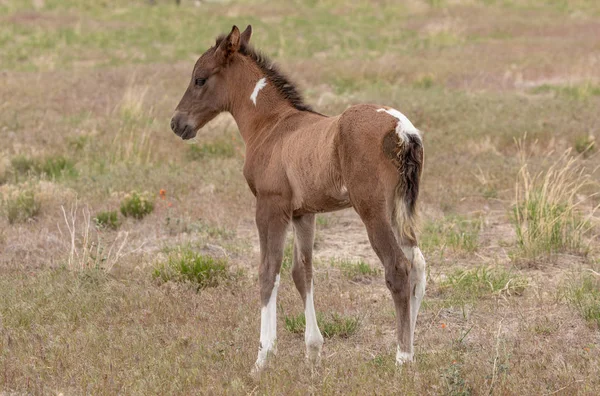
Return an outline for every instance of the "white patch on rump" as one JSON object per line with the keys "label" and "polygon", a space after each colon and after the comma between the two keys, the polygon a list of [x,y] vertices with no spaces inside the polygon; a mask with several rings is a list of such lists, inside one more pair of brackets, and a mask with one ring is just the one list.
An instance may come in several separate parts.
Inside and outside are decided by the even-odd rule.
{"label": "white patch on rump", "polygon": [[377,110],[377,112],[385,112],[399,120],[396,127],[396,132],[401,139],[405,142],[407,141],[407,135],[413,135],[421,139],[419,131],[404,114],[397,110],[390,108],[388,109],[382,108]]}
{"label": "white patch on rump", "polygon": [[267,305],[262,307],[261,312],[261,322],[260,345],[257,360],[255,364],[256,369],[260,370],[264,367],[269,353],[276,353],[276,332],[277,328],[276,309],[277,292],[280,281],[280,277],[279,273],[276,277],[272,291]]}
{"label": "white patch on rump", "polygon": [[266,79],[264,76],[263,78],[259,79],[250,97],[251,101],[254,103],[255,107],[256,105],[257,96],[260,90],[264,88],[267,84]]}

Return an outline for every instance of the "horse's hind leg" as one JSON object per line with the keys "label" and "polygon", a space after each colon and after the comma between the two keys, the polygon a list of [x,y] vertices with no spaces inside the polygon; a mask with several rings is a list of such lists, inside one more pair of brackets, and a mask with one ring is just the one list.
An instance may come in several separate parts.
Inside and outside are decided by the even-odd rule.
{"label": "horse's hind leg", "polygon": [[314,298],[313,294],[314,286],[312,271],[312,255],[314,239],[315,219],[315,215],[309,214],[293,218],[292,221],[294,229],[294,249],[292,275],[296,286],[304,303],[306,324],[305,334],[306,352],[307,357],[310,363],[314,365],[318,364],[323,343],[323,338],[318,327],[314,305]]}
{"label": "horse's hind leg", "polygon": [[383,264],[385,271],[385,278],[386,284],[392,295],[395,307],[398,345],[396,359],[399,364],[412,360],[413,354],[413,349],[411,333],[411,299],[410,280],[411,264],[400,247],[396,238],[393,226],[392,227],[390,204],[384,199],[385,195],[383,191],[377,195],[377,188],[372,189],[363,189],[366,195],[360,198],[360,193],[354,195],[353,205],[363,221],[366,227],[371,245]]}
{"label": "horse's hind leg", "polygon": [[425,293],[426,283],[426,262],[415,238],[408,238],[405,236],[399,236],[400,245],[406,257],[412,264],[410,275],[411,295],[411,299],[410,303],[411,309],[411,339],[414,343],[414,335],[418,313]]}

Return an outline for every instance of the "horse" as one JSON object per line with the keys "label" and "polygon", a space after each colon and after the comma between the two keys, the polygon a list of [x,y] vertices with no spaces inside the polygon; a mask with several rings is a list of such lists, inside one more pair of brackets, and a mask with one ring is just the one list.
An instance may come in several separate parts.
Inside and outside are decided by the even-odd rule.
{"label": "horse", "polygon": [[395,306],[397,339],[396,364],[401,365],[414,360],[413,342],[417,316],[425,291],[426,278],[425,271],[426,263],[417,241],[417,204],[420,180],[424,161],[424,150],[420,133],[405,115],[393,108],[370,104],[353,105],[337,116],[326,116],[315,111],[304,102],[296,87],[274,63],[250,44],[252,27],[248,26],[243,33],[234,25],[229,35],[219,35],[214,45],[201,55],[195,64],[189,84],[171,119],[171,130],[183,140],[194,138],[199,130],[221,112],[229,112],[235,120],[245,144],[245,159],[243,174],[256,201],[255,221],[258,231],[260,247],[259,281],[260,285],[261,317],[258,356],[252,371],[260,373],[276,350],[277,326],[276,302],[287,231],[291,223],[294,233],[292,278],[304,304],[306,357],[313,366],[319,364],[324,340],[317,323],[314,305],[314,289],[312,261],[316,214],[353,207],[365,225],[370,243],[384,267],[386,285],[390,292]]}

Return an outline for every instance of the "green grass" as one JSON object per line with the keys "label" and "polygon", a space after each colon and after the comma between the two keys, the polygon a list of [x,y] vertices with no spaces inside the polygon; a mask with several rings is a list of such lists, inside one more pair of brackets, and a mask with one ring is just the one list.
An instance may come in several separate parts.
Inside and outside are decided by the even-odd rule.
{"label": "green grass", "polygon": [[527,278],[519,274],[500,267],[491,267],[482,266],[471,269],[458,269],[448,274],[446,278],[440,281],[439,287],[442,294],[447,295],[455,299],[466,300],[474,300],[485,297],[502,294],[509,295],[522,295],[528,284]]}
{"label": "green grass", "polygon": [[596,147],[595,138],[593,135],[582,135],[577,137],[576,136],[574,147],[577,153],[582,154],[586,158],[592,154],[596,151]]}
{"label": "green grass", "polygon": [[420,241],[423,249],[429,251],[448,248],[459,251],[468,252],[473,252],[477,250],[478,244],[479,232],[481,228],[481,220],[477,219],[471,219],[456,215],[434,221],[430,221],[424,226]]}
{"label": "green grass", "polygon": [[518,141],[522,166],[516,186],[516,204],[512,207],[511,220],[517,236],[518,256],[535,259],[563,252],[586,254],[588,248],[583,238],[593,227],[588,219],[592,216],[597,208],[589,210],[586,216],[579,206],[580,198],[588,196],[585,189],[593,183],[590,175],[585,172],[585,168],[571,155],[569,149],[561,155],[552,159],[552,164],[545,170],[536,174],[530,173],[523,143]]}
{"label": "green grass", "polygon": [[154,209],[154,204],[147,198],[143,195],[141,195],[137,192],[133,192],[124,198],[121,203],[120,210],[122,214],[126,217],[132,217],[136,219],[141,219],[152,212]]}
{"label": "green grass", "polygon": [[567,283],[563,288],[562,293],[567,302],[574,306],[583,318],[591,324],[593,324],[600,330],[600,276],[589,273],[584,273]]}
{"label": "green grass", "polygon": [[94,219],[96,225],[100,228],[105,228],[114,230],[118,229],[120,224],[117,211],[102,211],[97,213]]}
{"label": "green grass", "polygon": [[357,281],[366,278],[370,278],[376,276],[378,276],[381,272],[378,268],[373,268],[368,264],[362,260],[357,260],[335,259],[330,260],[330,265],[334,267],[339,268],[344,276],[349,279]]}
{"label": "green grass", "polygon": [[16,196],[9,197],[4,200],[4,205],[5,211],[9,224],[24,222],[33,218],[38,215],[41,209],[41,202],[37,199],[33,190],[25,190],[17,193]]}
{"label": "green grass", "polygon": [[600,96],[600,86],[589,83],[578,85],[568,85],[564,86],[560,85],[554,85],[544,84],[530,89],[530,92],[534,94],[551,94],[573,100],[585,100],[591,97]]}
{"label": "green grass", "polygon": [[[347,338],[356,333],[360,325],[360,318],[356,316],[347,316],[335,313],[331,313],[326,315],[317,312],[317,322],[322,334],[326,338],[330,338],[334,337]],[[284,316],[284,325],[286,330],[292,333],[300,334],[304,334],[306,322],[304,313],[294,316]]]}
{"label": "green grass", "polygon": [[230,158],[235,156],[235,147],[231,141],[221,140],[216,140],[210,143],[197,144],[189,145],[189,149],[187,155],[190,160],[200,160],[210,158]]}
{"label": "green grass", "polygon": [[70,159],[60,155],[47,156],[43,158],[31,158],[23,155],[19,155],[11,158],[11,165],[14,173],[18,175],[23,175],[32,174],[54,180],[65,178],[73,178],[78,176],[78,172],[73,161]]}
{"label": "green grass", "polygon": [[153,277],[161,282],[175,281],[176,282],[191,282],[199,290],[204,288],[217,286],[231,277],[228,270],[228,264],[227,260],[213,257],[197,253],[189,249],[185,248],[171,253],[166,262],[160,264],[153,270]]}

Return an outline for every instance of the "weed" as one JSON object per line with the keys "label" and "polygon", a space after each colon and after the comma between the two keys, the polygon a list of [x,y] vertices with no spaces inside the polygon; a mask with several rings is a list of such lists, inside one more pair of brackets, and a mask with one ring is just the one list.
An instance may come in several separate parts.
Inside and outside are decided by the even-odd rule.
{"label": "weed", "polygon": [[36,199],[34,191],[29,190],[19,192],[16,196],[6,198],[4,204],[7,218],[10,224],[26,221],[33,218],[40,213],[41,203]]}
{"label": "weed", "polygon": [[14,171],[21,174],[26,174],[30,171],[34,169],[36,163],[32,159],[26,156],[22,155],[17,155],[11,159],[11,165]]}
{"label": "weed", "polygon": [[[360,324],[360,319],[356,316],[346,316],[335,313],[332,313],[326,316],[320,313],[317,313],[317,322],[322,334],[326,338],[331,338],[335,336],[343,338],[347,338],[356,333]],[[284,316],[284,326],[289,332],[294,333],[303,334],[305,330],[306,321],[304,313],[294,316]]]}
{"label": "weed", "polygon": [[195,252],[190,249],[181,249],[170,254],[166,263],[162,263],[154,269],[153,277],[163,282],[171,281],[182,282],[190,282],[196,285],[198,290],[208,287],[214,287],[230,277],[227,268],[227,260],[223,259],[217,259],[210,256],[200,254]]}
{"label": "weed", "polygon": [[454,363],[442,374],[442,378],[443,378],[447,387],[447,394],[455,396],[465,396],[473,394],[470,387],[466,382],[461,371],[460,364]]}
{"label": "weed", "polygon": [[232,143],[228,141],[224,140],[216,140],[210,143],[206,143],[199,145],[190,145],[187,155],[190,160],[200,160],[208,158],[229,158],[235,156],[235,149]]}
{"label": "weed", "polygon": [[102,228],[109,228],[115,230],[119,227],[118,215],[117,211],[102,211],[97,213],[96,217],[94,219],[97,227]]}
{"label": "weed", "polygon": [[[512,208],[511,219],[517,235],[517,246],[523,255],[530,258],[534,258],[559,252],[570,251],[576,253],[586,253],[586,248],[583,243],[583,237],[592,227],[590,223],[581,213],[578,196],[584,194],[583,189],[591,183],[590,177],[570,154],[570,150],[565,151],[561,156],[553,160],[553,164],[544,172],[533,175],[529,173],[525,149],[521,140],[517,142],[522,165],[515,190],[516,194],[516,203]],[[589,217],[596,211],[597,207],[591,210]]]}
{"label": "weed", "polygon": [[570,303],[575,306],[584,319],[600,328],[600,277],[595,278],[592,274],[585,273],[577,278],[572,280],[563,287],[562,293],[565,299]]}
{"label": "weed", "polygon": [[123,215],[127,217],[132,217],[137,219],[141,219],[153,211],[154,207],[153,203],[144,196],[137,193],[138,192],[133,192],[132,194],[128,194],[121,202],[120,210]]}
{"label": "weed", "polygon": [[482,266],[476,268],[464,270],[459,269],[451,273],[444,279],[440,283],[440,288],[443,293],[450,293],[455,297],[462,299],[478,299],[490,295],[503,293],[507,295],[521,295],[528,284],[527,278],[502,268],[486,267]]}
{"label": "weed", "polygon": [[344,276],[352,280],[360,280],[364,278],[368,278],[379,275],[380,271],[379,269],[373,268],[362,260],[355,261],[343,259],[335,259],[331,261],[331,265],[339,268]]}

